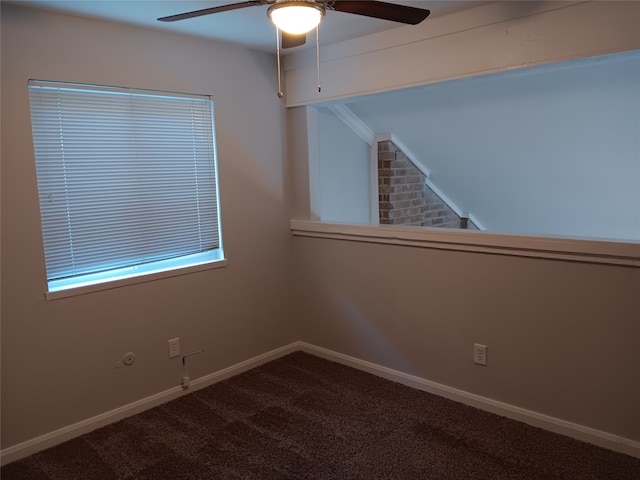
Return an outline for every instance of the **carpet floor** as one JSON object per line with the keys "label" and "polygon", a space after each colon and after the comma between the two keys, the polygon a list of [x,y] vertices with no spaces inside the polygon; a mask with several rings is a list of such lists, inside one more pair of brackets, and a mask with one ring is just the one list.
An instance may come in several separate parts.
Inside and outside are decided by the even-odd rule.
{"label": "carpet floor", "polygon": [[301,352],[296,352],[234,377],[5,466],[0,471],[1,480],[179,480],[183,479],[260,480],[371,480],[382,479],[405,480],[431,479],[438,480],[531,480],[554,479],[577,480],[640,480],[640,459],[610,451],[498,416]]}

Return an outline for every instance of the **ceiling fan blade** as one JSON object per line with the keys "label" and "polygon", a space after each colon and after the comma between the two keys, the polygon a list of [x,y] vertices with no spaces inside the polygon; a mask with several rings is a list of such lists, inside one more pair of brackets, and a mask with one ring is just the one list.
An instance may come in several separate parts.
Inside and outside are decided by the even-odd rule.
{"label": "ceiling fan blade", "polygon": [[158,18],[157,21],[170,22],[192,18],[221,12],[234,10],[254,6],[258,6],[266,4],[269,0],[251,0],[243,2],[225,5],[203,9],[195,11]]}
{"label": "ceiling fan blade", "polygon": [[298,34],[293,34],[282,32],[282,48],[291,48],[303,45],[306,43],[306,33]]}
{"label": "ceiling fan blade", "polygon": [[360,0],[351,1],[347,0],[336,0],[333,4],[332,8],[337,11],[382,19],[408,24],[415,25],[423,21],[430,14],[430,10],[378,1]]}

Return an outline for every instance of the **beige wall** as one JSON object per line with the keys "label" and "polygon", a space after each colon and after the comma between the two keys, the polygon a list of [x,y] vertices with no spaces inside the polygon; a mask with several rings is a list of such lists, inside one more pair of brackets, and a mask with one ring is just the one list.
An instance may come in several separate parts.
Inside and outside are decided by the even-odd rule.
{"label": "beige wall", "polygon": [[[306,342],[491,399],[636,441],[640,441],[640,301],[640,268],[624,267],[353,242],[334,239],[295,237],[293,247],[295,280]],[[314,67],[300,52],[287,59],[289,119],[298,133],[304,132],[305,105],[481,73],[640,48],[639,9],[636,2],[586,2],[568,7],[555,2],[539,2],[521,10],[507,11],[518,2],[497,2],[492,5],[438,19],[412,29],[399,29],[327,48],[322,55],[323,94],[317,95],[307,88]],[[288,152],[294,187],[294,219],[309,220],[309,192],[317,188],[307,152],[309,141],[289,139]],[[487,368],[472,364],[472,346],[475,342],[489,346]]]}
{"label": "beige wall", "polygon": [[[303,341],[488,398],[634,440],[640,440],[640,396],[638,339],[640,335],[640,272],[639,268],[606,266],[388,245],[378,245],[338,240],[296,237],[294,242],[297,294],[305,318]],[[475,366],[472,361],[472,345],[476,343],[488,345],[488,367]]]}
{"label": "beige wall", "polygon": [[[638,367],[640,363],[639,269],[307,238],[291,239],[288,218],[310,218],[307,149],[305,108],[290,109],[286,131],[282,106],[275,94],[274,57],[232,46],[154,31],[72,18],[2,5],[2,449],[177,386],[181,375],[179,361],[167,359],[167,339],[180,336],[184,352],[204,348],[205,353],[191,362],[190,375],[197,378],[298,339],[508,403],[640,441]],[[42,297],[46,287],[28,112],[27,83],[28,78],[107,84],[213,94],[215,99],[221,188],[223,232],[229,267],[50,302]],[[471,344],[476,342],[489,345],[488,368],[471,364]],[[134,367],[115,369],[115,363],[130,349],[138,355]],[[289,165],[283,165],[285,130]]]}
{"label": "beige wall", "polygon": [[[183,352],[204,349],[205,353],[190,360],[190,376],[197,378],[287,344],[299,337],[288,322],[291,317],[288,296],[290,238],[283,183],[283,108],[276,94],[275,59],[270,55],[196,38],[45,13],[2,4],[2,445],[3,449],[179,385],[182,374],[179,359],[168,360],[167,339],[180,337]],[[46,287],[33,152],[30,130],[27,82],[29,78],[102,84],[212,94],[215,102],[223,233],[229,267],[53,301],[44,301]],[[129,350],[137,354],[135,366],[116,370],[116,362]]]}

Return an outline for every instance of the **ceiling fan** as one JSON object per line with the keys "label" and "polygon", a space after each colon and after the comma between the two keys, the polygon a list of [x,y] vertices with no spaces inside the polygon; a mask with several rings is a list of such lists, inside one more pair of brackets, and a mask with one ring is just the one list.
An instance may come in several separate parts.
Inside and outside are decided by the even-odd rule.
{"label": "ceiling fan", "polygon": [[[316,28],[316,45],[318,53],[318,32],[317,28],[327,10],[331,10],[397,22],[412,25],[420,24],[430,14],[429,10],[410,6],[370,0],[249,0],[243,2],[224,5],[158,18],[161,22],[171,22],[255,6],[268,5],[267,15],[277,27],[277,32],[281,31],[282,35],[278,37],[278,82],[280,86],[280,48],[290,48],[306,44],[306,33]],[[279,87],[278,96],[282,98],[284,94]],[[317,62],[319,71],[319,56]],[[320,87],[318,80],[318,92]]]}
{"label": "ceiling fan", "polygon": [[316,27],[320,22],[327,10],[332,10],[413,25],[419,24],[430,14],[430,10],[379,1],[359,0],[249,0],[244,2],[224,5],[158,18],[161,22],[171,22],[255,6],[269,5],[267,15],[283,33],[282,40],[282,48],[289,48],[302,45],[306,42],[306,33]]}

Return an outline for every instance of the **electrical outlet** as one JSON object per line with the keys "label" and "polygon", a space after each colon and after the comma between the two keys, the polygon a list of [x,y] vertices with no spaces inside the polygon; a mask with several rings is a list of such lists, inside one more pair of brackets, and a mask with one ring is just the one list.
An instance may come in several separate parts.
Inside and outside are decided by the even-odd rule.
{"label": "electrical outlet", "polygon": [[180,339],[178,338],[173,338],[175,339],[171,339],[168,341],[169,349],[169,358],[173,358],[179,356],[180,354]]}
{"label": "electrical outlet", "polygon": [[487,364],[487,346],[479,344],[474,344],[473,355],[473,360],[475,364],[486,366]]}

